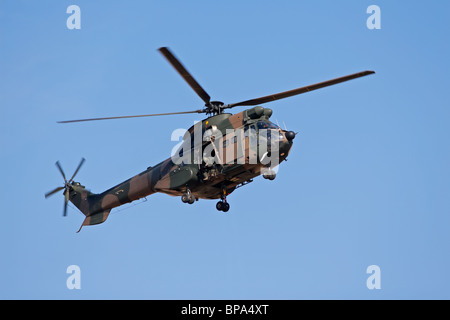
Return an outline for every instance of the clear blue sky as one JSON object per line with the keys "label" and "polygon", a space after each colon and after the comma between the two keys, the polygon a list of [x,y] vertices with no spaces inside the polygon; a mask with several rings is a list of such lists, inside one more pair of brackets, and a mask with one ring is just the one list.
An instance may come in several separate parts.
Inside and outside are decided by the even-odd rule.
{"label": "clear blue sky", "polygon": [[[3,1],[0,7],[0,298],[38,299],[294,299],[405,299],[428,298],[449,299],[450,239],[450,149],[450,106],[448,102],[450,44],[448,21],[449,3],[444,1],[202,1]],[[190,127],[201,116],[193,115],[60,125],[57,120],[193,110],[202,107],[202,102],[157,51],[157,47],[169,46],[214,99],[231,103],[282,91],[364,70],[376,70],[375,75],[265,105],[275,110],[272,119],[299,133],[288,161],[282,164],[274,182],[260,178],[229,196],[231,209],[227,215],[216,211],[214,201],[200,201],[190,206],[173,197],[158,194],[148,197],[148,201],[122,211],[113,210],[106,223],[76,232],[85,217],[71,207],[66,218],[62,217],[63,195],[44,200],[44,193],[63,184],[54,163],[58,159],[69,176],[83,156],[87,161],[76,178],[94,192],[101,192],[168,157],[176,142],[170,140],[173,129]],[[66,28],[67,7],[73,3],[81,7],[81,31]],[[377,264],[381,270],[381,290],[366,289],[366,267]],[[368,30],[366,8],[375,3],[381,8],[381,30]],[[67,290],[67,266],[78,265],[81,270],[81,290]]]}

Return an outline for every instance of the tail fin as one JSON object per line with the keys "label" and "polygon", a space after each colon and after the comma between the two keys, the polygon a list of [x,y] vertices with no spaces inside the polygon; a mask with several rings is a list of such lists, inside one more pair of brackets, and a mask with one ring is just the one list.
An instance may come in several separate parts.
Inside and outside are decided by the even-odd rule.
{"label": "tail fin", "polygon": [[86,217],[77,233],[80,232],[81,228],[86,225],[94,225],[102,223],[108,218],[111,209],[104,210],[102,207],[102,201],[103,197],[97,194],[92,193],[83,186],[77,182],[74,182],[70,191],[69,198],[70,200]]}

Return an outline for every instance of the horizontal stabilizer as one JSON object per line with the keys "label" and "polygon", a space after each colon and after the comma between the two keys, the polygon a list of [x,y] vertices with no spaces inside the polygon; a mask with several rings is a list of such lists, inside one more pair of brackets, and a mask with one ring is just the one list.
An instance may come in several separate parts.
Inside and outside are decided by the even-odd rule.
{"label": "horizontal stabilizer", "polygon": [[90,225],[94,225],[102,223],[107,219],[111,210],[112,209],[110,209],[90,215],[86,216],[86,217],[77,233],[80,232],[80,231],[83,226]]}

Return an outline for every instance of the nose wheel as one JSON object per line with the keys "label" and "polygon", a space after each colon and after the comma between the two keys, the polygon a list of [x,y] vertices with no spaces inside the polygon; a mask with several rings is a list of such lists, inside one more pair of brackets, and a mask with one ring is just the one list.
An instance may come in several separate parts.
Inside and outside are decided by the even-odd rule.
{"label": "nose wheel", "polygon": [[193,204],[195,201],[196,200],[193,194],[190,191],[188,187],[186,191],[181,197],[181,199],[183,203],[186,203]]}
{"label": "nose wheel", "polygon": [[271,168],[264,170],[263,175],[263,177],[264,179],[273,180],[276,178],[276,172],[272,169]]}

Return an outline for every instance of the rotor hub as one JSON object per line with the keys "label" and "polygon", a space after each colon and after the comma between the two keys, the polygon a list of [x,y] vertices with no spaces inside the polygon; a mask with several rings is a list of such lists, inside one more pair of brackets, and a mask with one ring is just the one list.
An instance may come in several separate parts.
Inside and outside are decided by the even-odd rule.
{"label": "rotor hub", "polygon": [[207,114],[216,115],[221,114],[223,109],[224,103],[220,101],[211,101],[205,105],[206,107],[206,112]]}

